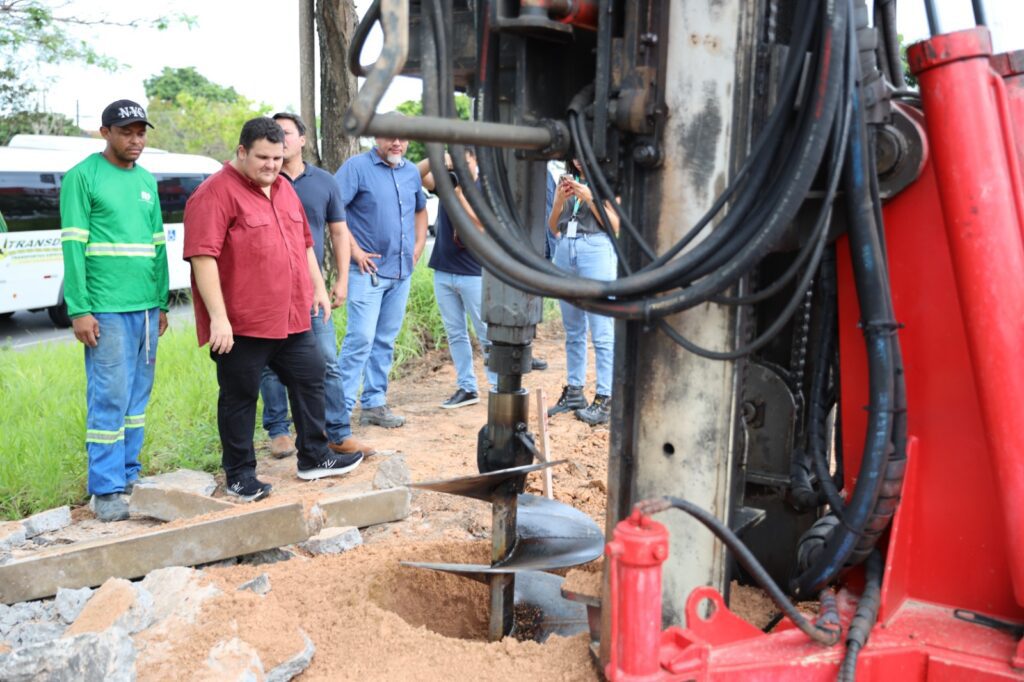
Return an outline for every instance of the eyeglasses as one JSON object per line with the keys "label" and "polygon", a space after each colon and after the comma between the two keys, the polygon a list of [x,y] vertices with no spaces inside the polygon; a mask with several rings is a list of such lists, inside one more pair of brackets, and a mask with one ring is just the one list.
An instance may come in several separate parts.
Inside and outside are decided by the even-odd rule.
{"label": "eyeglasses", "polygon": [[377,139],[384,141],[393,141],[404,142],[405,138],[398,137],[378,136],[377,135]]}

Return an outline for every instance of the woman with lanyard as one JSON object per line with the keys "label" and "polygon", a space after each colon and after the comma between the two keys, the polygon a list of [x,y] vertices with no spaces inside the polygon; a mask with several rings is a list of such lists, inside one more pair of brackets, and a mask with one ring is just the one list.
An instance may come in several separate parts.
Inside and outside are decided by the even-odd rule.
{"label": "woman with lanyard", "polygon": [[[592,425],[609,422],[614,346],[614,323],[611,318],[584,311],[564,301],[560,301],[566,340],[567,382],[557,403],[548,412],[549,416],[572,410],[578,419]],[[549,229],[557,239],[554,261],[556,266],[577,276],[600,280],[614,280],[617,275],[617,260],[607,228],[603,225],[591,191],[583,177],[580,163],[574,159],[566,166],[573,173],[563,175],[558,183],[548,222]],[[587,330],[589,326],[595,352],[597,383],[594,401],[588,405],[584,392],[587,366]],[[617,216],[607,201],[606,208],[612,234],[617,234],[619,226]]]}

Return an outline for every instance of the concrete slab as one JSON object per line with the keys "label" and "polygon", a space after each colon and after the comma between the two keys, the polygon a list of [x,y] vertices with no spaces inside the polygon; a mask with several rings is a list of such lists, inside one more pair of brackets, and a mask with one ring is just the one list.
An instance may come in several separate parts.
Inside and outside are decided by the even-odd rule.
{"label": "concrete slab", "polygon": [[[304,541],[310,536],[301,504],[294,503],[270,507],[262,507],[170,528],[160,527],[132,536],[98,540],[44,550],[30,557],[0,566],[0,602],[6,604],[52,596],[61,587],[70,589],[100,585],[110,577],[137,578],[159,568],[202,564]],[[351,505],[373,506],[379,516],[383,510],[383,499],[372,505],[364,502],[337,502],[331,506],[331,516],[358,515]],[[357,525],[351,522],[339,522],[332,525]],[[392,499],[391,508],[397,506],[397,500]],[[394,498],[394,491],[383,491]],[[408,514],[408,490],[405,505]],[[392,508],[390,516],[396,517]]]}
{"label": "concrete slab", "polygon": [[134,489],[130,499],[129,512],[135,516],[145,516],[168,522],[184,518],[189,518],[233,508],[235,505],[203,495],[172,487],[166,487],[162,485],[139,485]]}
{"label": "concrete slab", "polygon": [[411,494],[408,488],[403,487],[377,491],[351,494],[343,494],[321,499],[318,503],[319,511],[322,516],[325,527],[351,526],[362,528],[372,525],[400,520],[406,518],[410,511]]}
{"label": "concrete slab", "polygon": [[209,496],[215,492],[217,485],[214,476],[206,472],[184,469],[179,469],[175,471],[139,479],[136,485],[147,486],[154,485],[165,488],[173,488],[196,494]]}

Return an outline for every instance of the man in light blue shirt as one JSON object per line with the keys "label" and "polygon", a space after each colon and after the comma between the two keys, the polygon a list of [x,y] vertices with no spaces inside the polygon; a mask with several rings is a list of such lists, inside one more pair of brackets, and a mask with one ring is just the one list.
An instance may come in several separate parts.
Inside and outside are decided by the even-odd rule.
{"label": "man in light blue shirt", "polygon": [[405,418],[394,414],[387,405],[388,376],[393,360],[394,341],[402,325],[410,286],[410,277],[425,245],[427,233],[426,203],[417,167],[403,158],[408,146],[408,140],[377,137],[375,148],[348,159],[334,175],[341,191],[346,223],[352,239],[352,262],[356,267],[350,269],[347,308],[348,316],[347,329],[340,353],[340,367],[345,398],[343,429],[350,435],[351,414],[360,383],[362,387],[360,424],[395,428],[404,424]]}

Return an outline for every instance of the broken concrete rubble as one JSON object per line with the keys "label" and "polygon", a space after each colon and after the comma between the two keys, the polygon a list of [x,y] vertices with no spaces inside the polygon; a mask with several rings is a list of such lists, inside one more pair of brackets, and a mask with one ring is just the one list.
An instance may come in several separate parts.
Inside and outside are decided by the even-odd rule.
{"label": "broken concrete rubble", "polygon": [[372,485],[374,489],[381,490],[400,487],[407,486],[412,482],[412,478],[404,457],[404,456],[397,455],[383,460],[379,465],[374,477]]}
{"label": "broken concrete rubble", "polygon": [[0,679],[10,682],[25,682],[42,679],[58,682],[70,682],[80,680],[103,680],[107,682],[128,682],[135,679],[134,665],[136,653],[131,637],[121,629],[114,628],[100,633],[88,633],[72,637],[53,640],[20,648],[0,657]]}
{"label": "broken concrete rubble", "polygon": [[343,527],[327,528],[299,546],[314,555],[322,555],[339,554],[361,545],[363,540],[357,527]]}
{"label": "broken concrete rubble", "polygon": [[0,523],[0,550],[8,550],[14,547],[18,547],[27,541],[27,536],[24,525],[18,522],[10,522],[6,523]]}
{"label": "broken concrete rubble", "polygon": [[304,649],[296,655],[277,666],[268,672],[266,676],[266,682],[287,682],[307,669],[311,664],[315,651],[315,646],[306,633],[299,630],[304,640]]}
{"label": "broken concrete rubble", "polygon": [[54,605],[62,621],[67,624],[71,624],[79,615],[87,602],[93,594],[93,589],[86,587],[78,589],[66,589],[62,588],[58,589],[55,599]]}
{"label": "broken concrete rubble", "polygon": [[147,589],[138,584],[134,584],[125,579],[110,578],[91,597],[77,618],[67,630],[67,637],[90,632],[99,632],[114,627],[121,628],[130,634],[134,634],[149,627],[155,620],[153,611],[154,599]]}
{"label": "broken concrete rubble", "polygon": [[203,573],[194,569],[178,566],[155,570],[150,573],[138,584],[153,596],[153,615],[156,622],[161,622],[172,616],[176,617],[186,622],[194,622],[206,600],[222,594],[217,587],[202,580]]}
{"label": "broken concrete rubble", "polygon": [[256,577],[238,586],[238,591],[251,591],[257,594],[264,595],[270,592],[271,588],[270,578],[265,572]]}
{"label": "broken concrete rubble", "polygon": [[71,520],[70,507],[64,506],[38,513],[25,519],[21,522],[25,530],[25,534],[26,538],[30,539],[42,534],[59,530],[71,525]]}
{"label": "broken concrete rubble", "polygon": [[207,660],[207,667],[210,679],[223,680],[234,682],[263,682],[266,678],[263,666],[258,653],[254,647],[236,637],[216,645],[211,651]]}

